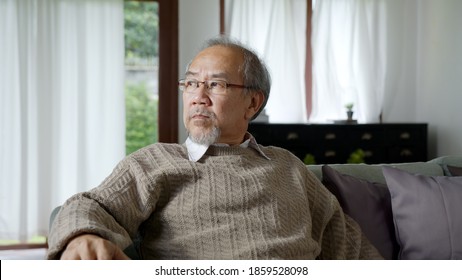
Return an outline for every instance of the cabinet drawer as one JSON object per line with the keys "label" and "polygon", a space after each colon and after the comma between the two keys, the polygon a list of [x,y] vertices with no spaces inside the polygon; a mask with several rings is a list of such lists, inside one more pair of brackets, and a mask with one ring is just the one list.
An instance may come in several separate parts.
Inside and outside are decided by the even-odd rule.
{"label": "cabinet drawer", "polygon": [[306,146],[309,139],[307,135],[307,131],[301,126],[295,125],[251,125],[249,128],[249,132],[256,138],[257,142],[263,145],[271,145],[283,147],[297,147]]}
{"label": "cabinet drawer", "polygon": [[408,127],[406,128],[393,128],[386,131],[386,136],[385,134],[386,139],[390,141],[390,143],[395,144],[418,143],[424,141],[426,138],[426,132],[421,129],[417,128]]}
{"label": "cabinet drawer", "polygon": [[348,156],[346,152],[346,150],[339,148],[331,148],[325,147],[327,148],[322,148],[314,150],[312,153],[314,156],[317,164],[330,164],[335,163],[346,162],[346,160]]}
{"label": "cabinet drawer", "polygon": [[[383,162],[384,160],[385,155],[386,155],[384,150],[382,147],[371,145],[364,145],[359,147],[361,148],[359,149],[363,150],[364,154],[364,163],[371,164],[378,164]],[[350,151],[353,152],[355,151]]]}
{"label": "cabinet drawer", "polygon": [[372,145],[376,146],[378,145],[382,145],[382,144],[384,140],[384,135],[383,130],[380,129],[376,127],[367,128],[361,127],[357,128],[355,127],[349,131],[348,134],[348,140],[352,143],[363,145]]}
{"label": "cabinet drawer", "polygon": [[327,145],[339,145],[344,144],[347,136],[347,132],[344,127],[332,126],[333,127],[326,126],[322,127],[318,126],[313,131],[310,136],[313,142],[320,146]]}
{"label": "cabinet drawer", "polygon": [[389,156],[388,161],[393,163],[404,162],[410,162],[425,161],[427,157],[426,152],[426,148],[421,146],[396,146],[389,149]]}

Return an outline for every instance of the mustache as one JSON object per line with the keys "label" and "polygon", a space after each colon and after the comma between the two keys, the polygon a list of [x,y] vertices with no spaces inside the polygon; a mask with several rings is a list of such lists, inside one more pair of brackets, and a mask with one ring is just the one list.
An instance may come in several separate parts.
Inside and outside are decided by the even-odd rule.
{"label": "mustache", "polygon": [[212,112],[205,110],[198,109],[194,109],[189,112],[189,118],[192,118],[197,115],[200,115],[212,118],[213,119],[217,118],[216,117],[216,115]]}

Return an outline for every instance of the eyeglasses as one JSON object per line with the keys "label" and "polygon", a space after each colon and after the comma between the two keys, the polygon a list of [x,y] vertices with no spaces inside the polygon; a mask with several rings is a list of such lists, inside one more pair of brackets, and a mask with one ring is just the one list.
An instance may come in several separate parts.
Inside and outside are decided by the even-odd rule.
{"label": "eyeglasses", "polygon": [[218,95],[226,93],[227,88],[233,87],[238,88],[243,88],[248,89],[252,88],[243,85],[231,84],[221,80],[215,80],[199,81],[192,79],[183,79],[178,82],[178,86],[180,90],[189,93],[195,93],[202,83],[206,87],[209,93]]}

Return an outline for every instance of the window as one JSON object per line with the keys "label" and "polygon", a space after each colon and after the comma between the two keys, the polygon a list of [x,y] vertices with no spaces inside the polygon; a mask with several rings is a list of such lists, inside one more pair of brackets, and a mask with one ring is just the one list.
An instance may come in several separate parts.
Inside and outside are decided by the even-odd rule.
{"label": "window", "polygon": [[129,154],[143,147],[153,143],[158,142],[158,120],[159,90],[158,86],[159,56],[159,26],[158,3],[154,2],[127,1],[124,3],[125,43],[125,93],[126,115],[126,153]]}
{"label": "window", "polygon": [[[0,32],[7,30],[5,39],[0,45],[3,54],[7,55],[6,65],[1,64],[1,69],[9,69],[1,84],[8,94],[2,94],[1,112],[6,112],[1,116],[8,116],[7,122],[0,122],[1,130],[7,137],[2,141],[1,154],[5,153],[5,159],[15,159],[1,162],[2,186],[13,186],[1,189],[4,198],[0,204],[5,210],[1,220],[2,235],[0,245],[23,243],[45,243],[45,238],[31,239],[34,235],[46,236],[50,211],[73,194],[99,184],[124,154],[122,142],[123,127],[111,125],[110,121],[120,125],[123,121],[123,101],[118,98],[110,99],[116,94],[120,96],[123,86],[121,67],[99,66],[108,61],[122,67],[122,43],[123,11],[120,1],[95,1],[39,1],[23,5],[11,0],[4,13],[12,17],[1,17],[8,24],[0,24]],[[158,142],[176,142],[178,131],[178,0],[159,0],[155,1],[139,1],[158,4],[158,82]],[[95,58],[100,58],[101,63],[94,63]],[[106,28],[111,28],[113,32],[107,32]],[[10,156],[18,154],[22,157]]]}
{"label": "window", "polygon": [[[147,112],[132,109],[138,105],[127,102],[127,110],[127,114],[136,113],[145,115],[141,118],[142,123],[137,122],[137,118],[127,117],[133,119],[127,119],[127,125],[136,125],[140,126],[127,133],[127,154],[143,146],[147,143],[158,142],[176,143],[178,139],[178,97],[177,90],[178,68],[178,0],[156,0],[146,1],[132,0],[125,3],[126,8],[138,9],[136,15],[141,18],[133,20],[135,26],[126,26],[126,28],[138,28],[140,37],[138,42],[143,42],[146,51],[139,51],[142,57],[141,64],[146,62],[145,72],[139,70],[137,76],[148,76],[148,80],[142,83],[135,86],[131,81],[127,83],[132,95],[144,95],[138,91],[145,91],[149,93],[138,100],[130,100],[130,102],[141,102],[142,98],[150,104],[146,106]],[[141,124],[153,122],[153,127],[146,127]],[[139,129],[144,129],[143,135],[137,135]],[[127,58],[126,62],[131,61]],[[157,78],[157,81],[151,80]]]}

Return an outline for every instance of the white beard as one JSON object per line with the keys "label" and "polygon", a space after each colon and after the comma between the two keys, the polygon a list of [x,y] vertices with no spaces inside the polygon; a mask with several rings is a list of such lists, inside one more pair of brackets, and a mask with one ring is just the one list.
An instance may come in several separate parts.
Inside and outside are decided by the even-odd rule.
{"label": "white beard", "polygon": [[211,131],[203,132],[198,135],[195,135],[189,134],[190,139],[194,142],[198,144],[209,146],[217,142],[220,136],[221,132],[219,128],[214,126]]}
{"label": "white beard", "polygon": [[[221,134],[221,131],[219,127],[215,126],[213,126],[211,130],[204,130],[194,135],[188,130],[189,136],[192,141],[199,144],[209,146],[217,142]],[[202,110],[196,109],[197,110],[192,110],[189,114],[189,118],[191,118],[196,114],[201,114],[210,117],[210,118],[213,124],[216,120],[216,115],[213,113],[206,110]]]}

